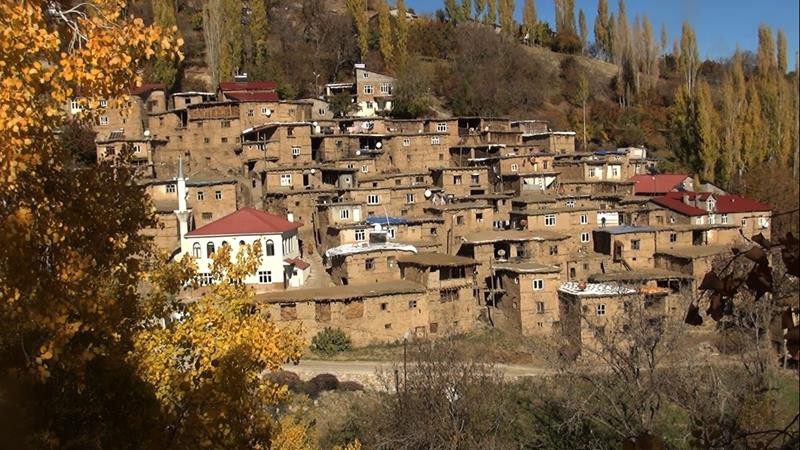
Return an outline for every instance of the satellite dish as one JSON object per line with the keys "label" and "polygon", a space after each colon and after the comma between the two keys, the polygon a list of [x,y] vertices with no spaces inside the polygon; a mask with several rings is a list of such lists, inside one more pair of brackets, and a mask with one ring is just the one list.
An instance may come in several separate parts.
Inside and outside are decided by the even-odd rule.
{"label": "satellite dish", "polygon": [[266,116],[269,117],[272,115],[272,111],[271,109],[267,109],[265,112]]}
{"label": "satellite dish", "polygon": [[312,122],[312,124],[315,128],[316,127],[318,126],[318,123],[319,122],[316,121]]}
{"label": "satellite dish", "polygon": [[382,228],[380,224],[379,223],[375,223],[373,226],[374,231],[379,232],[383,231],[382,230]]}
{"label": "satellite dish", "polygon": [[310,168],[310,173],[313,174],[317,171],[316,170],[312,168],[311,170]]}
{"label": "satellite dish", "polygon": [[505,257],[506,251],[503,249],[499,249],[497,253],[498,257],[502,259],[503,258]]}
{"label": "satellite dish", "polygon": [[375,146],[376,146],[377,150],[378,149],[382,148],[382,142],[380,141],[378,141]]}
{"label": "satellite dish", "polygon": [[426,189],[424,193],[425,198],[430,198],[432,195],[432,191],[428,189]]}
{"label": "satellite dish", "polygon": [[527,225],[527,220],[525,219],[521,219],[519,222],[520,226],[524,226],[523,227]]}
{"label": "satellite dish", "polygon": [[355,156],[359,156],[361,155],[361,151],[360,150],[356,150],[355,154],[357,155]]}
{"label": "satellite dish", "polygon": [[145,130],[143,133],[143,134],[145,137],[149,137],[150,135],[150,130]]}

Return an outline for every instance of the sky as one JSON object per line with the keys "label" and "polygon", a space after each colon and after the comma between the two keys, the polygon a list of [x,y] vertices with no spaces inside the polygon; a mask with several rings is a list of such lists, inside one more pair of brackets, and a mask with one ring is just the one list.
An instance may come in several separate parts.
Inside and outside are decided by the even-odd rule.
{"label": "sky", "polygon": [[[775,32],[781,27],[786,33],[789,46],[789,66],[793,69],[800,39],[798,30],[800,19],[800,1],[796,0],[625,0],[629,22],[633,21],[636,15],[647,15],[654,27],[658,40],[662,23],[666,26],[671,41],[679,37],[683,21],[688,21],[696,31],[701,58],[720,59],[732,55],[738,45],[744,50],[756,51],[758,43],[757,29],[762,23],[772,27]],[[597,0],[576,0],[576,23],[579,9],[583,9],[587,17],[590,39],[593,40],[593,26],[597,8]],[[443,8],[443,0],[406,0],[407,7],[414,8],[417,13],[432,13],[437,9]],[[554,0],[535,0],[539,20],[547,20],[554,29]],[[517,0],[515,17],[521,21],[524,0]],[[617,0],[608,0],[610,13],[617,13]]]}

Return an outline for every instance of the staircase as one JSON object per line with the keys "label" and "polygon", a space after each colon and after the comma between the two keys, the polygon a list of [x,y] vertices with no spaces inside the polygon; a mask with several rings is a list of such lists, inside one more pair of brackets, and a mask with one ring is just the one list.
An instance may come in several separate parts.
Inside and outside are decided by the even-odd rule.
{"label": "staircase", "polygon": [[334,286],[334,284],[331,280],[330,277],[326,271],[320,254],[316,252],[310,252],[312,253],[305,254],[302,259],[310,264],[310,274],[305,284],[305,285],[300,288],[321,288]]}

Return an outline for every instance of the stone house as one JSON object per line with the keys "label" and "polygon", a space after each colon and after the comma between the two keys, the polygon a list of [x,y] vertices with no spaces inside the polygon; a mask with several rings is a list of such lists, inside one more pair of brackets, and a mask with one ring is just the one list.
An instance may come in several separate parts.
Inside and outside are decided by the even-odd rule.
{"label": "stone house", "polygon": [[476,195],[483,195],[491,192],[491,187],[489,177],[489,171],[487,167],[438,167],[430,169],[431,174],[434,185],[441,189],[445,195],[450,195],[461,198]]}
{"label": "stone house", "polygon": [[561,271],[559,267],[540,264],[532,261],[499,261],[493,264],[494,281],[492,288],[500,292],[494,297],[493,308],[496,312],[493,316],[495,325],[502,329],[507,329],[526,335],[543,335],[558,331],[559,313],[558,290]]}

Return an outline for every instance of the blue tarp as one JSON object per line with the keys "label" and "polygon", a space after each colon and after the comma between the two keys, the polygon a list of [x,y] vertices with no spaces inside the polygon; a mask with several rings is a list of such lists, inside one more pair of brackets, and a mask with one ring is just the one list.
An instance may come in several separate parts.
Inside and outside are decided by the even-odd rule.
{"label": "blue tarp", "polygon": [[383,225],[390,224],[388,225],[406,224],[407,222],[405,219],[388,216],[373,216],[366,217],[366,222],[369,224],[379,224]]}

